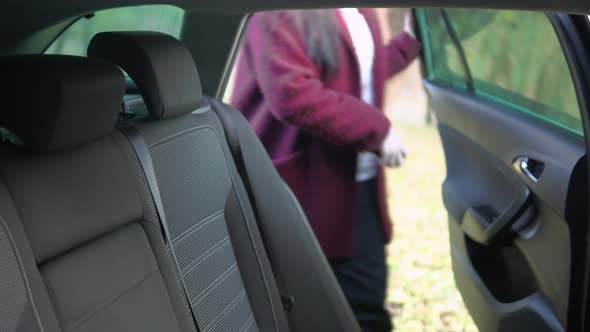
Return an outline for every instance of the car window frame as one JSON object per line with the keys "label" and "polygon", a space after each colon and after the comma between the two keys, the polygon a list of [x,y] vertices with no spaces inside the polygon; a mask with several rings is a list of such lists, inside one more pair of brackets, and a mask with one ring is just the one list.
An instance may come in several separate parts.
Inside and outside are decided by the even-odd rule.
{"label": "car window frame", "polygon": [[[182,13],[182,20],[180,23],[180,30],[178,36],[173,36],[181,40],[183,31],[184,25],[187,13],[187,10],[181,7],[172,4],[154,3],[151,4],[133,5],[122,6],[102,9],[95,12],[88,13],[71,19],[71,21],[57,34],[50,40],[40,53],[43,54],[57,54],[70,55],[70,53],[48,53],[48,52],[54,44],[80,22],[85,19],[93,19],[96,15],[98,13],[117,10],[128,9],[136,7],[147,7],[149,6],[154,7],[163,6],[172,7],[178,10]],[[113,31],[113,29],[103,30],[106,31]],[[146,30],[144,29],[138,29],[136,31]],[[158,31],[158,29],[152,29],[152,31]]]}
{"label": "car window frame", "polygon": [[[425,29],[420,29],[419,35],[423,45],[423,76],[426,81],[437,85],[451,88],[463,93],[466,93],[475,98],[480,98],[490,102],[499,104],[517,112],[520,112],[549,123],[574,134],[580,137],[584,137],[583,126],[583,122],[581,118],[575,118],[579,123],[580,131],[577,130],[555,120],[555,117],[545,116],[528,108],[521,104],[514,103],[504,98],[492,94],[485,90],[478,89],[477,86],[487,85],[492,86],[494,90],[500,90],[505,94],[517,99],[522,99],[528,101],[524,104],[538,105],[541,109],[547,109],[551,107],[532,99],[527,98],[515,92],[489,82],[485,82],[477,79],[473,79],[472,83],[475,87],[473,90],[469,89],[470,84],[465,77],[468,75],[463,67],[463,77],[449,70],[445,75],[453,80],[441,79],[435,74],[434,63],[430,33]],[[423,27],[428,27],[428,22],[426,16],[426,10],[430,8],[421,8],[416,10],[415,16],[418,24]],[[555,29],[549,13],[544,13],[548,23]],[[571,81],[574,82],[574,76],[568,63],[568,70]],[[555,35],[556,41],[560,42],[559,37],[556,30]],[[566,55],[562,45],[560,45],[563,54]],[[561,114],[566,115],[569,113],[557,111]],[[574,91],[577,99],[579,99],[577,91]],[[460,55],[460,51],[456,50],[457,54]],[[587,17],[590,22],[590,14]],[[577,108],[581,113],[581,108]],[[450,34],[447,28],[447,34]]]}

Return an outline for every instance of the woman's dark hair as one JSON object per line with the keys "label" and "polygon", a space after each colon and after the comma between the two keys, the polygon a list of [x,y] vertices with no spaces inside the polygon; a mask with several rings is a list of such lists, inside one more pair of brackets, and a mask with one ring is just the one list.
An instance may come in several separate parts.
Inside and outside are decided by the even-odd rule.
{"label": "woman's dark hair", "polygon": [[[338,67],[338,46],[342,41],[338,28],[336,10],[324,9],[317,10],[292,10],[280,12],[264,13],[275,16],[268,21],[271,25],[282,24],[278,17],[284,15],[293,21],[298,32],[305,45],[308,55],[325,73],[330,74],[336,71]],[[277,26],[270,26],[271,30]]]}
{"label": "woman's dark hair", "polygon": [[294,16],[297,27],[306,47],[308,55],[316,64],[329,73],[336,71],[338,66],[337,49],[338,44],[342,42],[338,29],[336,18],[337,18],[335,10],[323,9],[319,10],[298,10],[291,12]]}

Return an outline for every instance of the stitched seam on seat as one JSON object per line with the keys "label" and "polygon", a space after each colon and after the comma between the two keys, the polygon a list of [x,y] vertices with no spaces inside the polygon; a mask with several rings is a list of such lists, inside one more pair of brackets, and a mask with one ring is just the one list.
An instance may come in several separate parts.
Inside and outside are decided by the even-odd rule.
{"label": "stitched seam on seat", "polygon": [[143,278],[139,280],[128,288],[121,292],[121,293],[106,301],[95,309],[85,314],[80,318],[65,328],[66,331],[70,331],[86,322],[92,318],[97,314],[111,305],[126,295],[140,286],[145,282],[152,277],[156,276],[159,271],[157,268],[147,273]]}
{"label": "stitched seam on seat", "polygon": [[200,131],[203,130],[208,129],[214,132],[215,132],[214,128],[208,125],[204,125],[196,127],[195,127],[184,130],[161,139],[147,146],[150,151],[152,147],[161,146],[174,142],[173,141],[172,139],[182,135],[186,133],[195,134]]}
{"label": "stitched seam on seat", "polygon": [[171,265],[174,275],[174,280],[182,297],[182,301],[184,309],[184,313],[186,317],[190,321],[193,328],[192,332],[198,332],[196,325],[196,319],[194,319],[193,312],[189,300],[188,295],[183,289],[183,287],[179,269],[172,257],[171,258],[172,252],[170,246],[166,245],[165,250],[166,248],[166,255]]}
{"label": "stitched seam on seat", "polygon": [[241,330],[243,331],[247,331],[253,323],[254,321],[254,317],[253,313],[250,313],[250,316],[248,320],[244,326],[245,327]]}
{"label": "stitched seam on seat", "polygon": [[33,299],[32,291],[26,273],[23,262],[13,237],[4,218],[5,217],[0,216],[0,223],[5,230],[8,237],[20,270],[21,276],[22,277],[27,294],[27,296],[31,304],[37,324],[41,332],[45,331],[41,320],[35,303]]}
{"label": "stitched seam on seat", "polygon": [[216,217],[223,215],[224,211],[225,210],[220,210],[206,217],[199,222],[190,227],[181,233],[172,240],[172,244],[175,245],[181,244],[183,240],[194,232],[207,225],[211,222],[215,220]]}
{"label": "stitched seam on seat", "polygon": [[237,267],[237,263],[233,263],[228,270],[224,271],[220,277],[207,287],[204,291],[197,295],[195,299],[192,302],[193,305],[201,304],[199,303],[209,294],[218,288],[223,282],[224,281],[231,277],[232,273],[236,271]]}
{"label": "stitched seam on seat", "polygon": [[213,255],[217,253],[228,244],[231,242],[228,235],[204,253],[198,257],[194,259],[191,263],[184,268],[185,271],[181,270],[181,268],[179,265],[179,271],[185,275],[190,273],[201,263]]}
{"label": "stitched seam on seat", "polygon": [[[262,265],[260,254],[260,249],[255,243],[250,223],[245,212],[244,203],[239,193],[236,182],[240,182],[244,186],[243,180],[235,168],[231,169],[230,164],[236,165],[235,157],[229,148],[227,136],[223,122],[220,118],[220,116],[213,111],[216,123],[221,129],[223,133],[223,139],[219,135],[217,131],[211,126],[213,132],[222,146],[223,152],[223,157],[226,169],[231,177],[231,184],[232,190],[237,200],[244,222],[248,235],[250,244],[254,252],[258,269],[263,282],[263,285],[267,300],[269,304],[273,322],[276,330],[279,330],[279,324],[274,302],[269,289],[269,281]],[[250,206],[254,209],[254,202],[248,202]],[[256,227],[259,227],[258,221],[254,220]],[[263,247],[262,251],[266,253],[266,249],[263,243]],[[227,156],[231,156],[231,163]],[[244,282],[240,272],[240,279]],[[216,110],[212,105],[212,110]],[[225,142],[227,144],[221,144],[221,142]],[[275,273],[273,272],[271,266],[271,273]]]}
{"label": "stitched seam on seat", "polygon": [[[275,304],[271,295],[269,287],[269,281],[262,265],[260,254],[260,250],[256,244],[254,238],[250,223],[244,207],[244,203],[238,192],[237,184],[232,180],[232,188],[238,202],[239,208],[240,206],[240,211],[243,217],[245,226],[248,233],[249,241],[254,252],[256,259],[258,269],[263,282],[263,285],[266,295],[273,317],[273,322],[277,330],[279,329],[279,325],[278,320],[277,313],[275,309]],[[266,253],[266,249],[263,242],[262,252]],[[241,181],[241,179],[238,174],[234,175]],[[249,202],[251,207],[254,208],[253,203]],[[257,220],[255,220],[256,226],[259,227]],[[271,273],[275,273],[270,266]],[[277,291],[281,292],[280,291],[277,284]],[[238,181],[237,179],[234,181]]]}
{"label": "stitched seam on seat", "polygon": [[154,218],[149,222],[145,215],[143,219],[150,223],[159,225],[158,216],[157,212],[154,205],[148,183],[143,169],[141,165],[137,159],[134,159],[134,163],[140,175],[141,180],[143,189],[146,196],[147,204],[149,210],[151,214],[150,219]]}
{"label": "stitched seam on seat", "polygon": [[[119,151],[124,157],[126,159],[134,165],[137,172],[141,181],[140,187],[142,187],[144,192],[146,196],[145,204],[149,210],[151,214],[148,219],[145,213],[143,213],[142,219],[136,221],[138,222],[145,222],[149,224],[158,224],[157,215],[154,205],[150,197],[152,197],[147,182],[144,171],[136,156],[135,151],[129,141],[119,128],[114,132],[109,136]],[[120,144],[115,137],[115,133],[124,137],[126,144]],[[131,155],[128,154],[129,150],[122,146],[131,147]],[[144,199],[140,197],[140,202],[144,204]],[[156,218],[155,220],[152,218]]]}
{"label": "stitched seam on seat", "polygon": [[211,323],[210,323],[205,327],[204,327],[203,331],[207,331],[210,327],[212,328],[216,326],[232,309],[235,308],[242,298],[246,297],[246,292],[244,288],[243,290],[239,292],[233,300],[222,310],[219,313]]}

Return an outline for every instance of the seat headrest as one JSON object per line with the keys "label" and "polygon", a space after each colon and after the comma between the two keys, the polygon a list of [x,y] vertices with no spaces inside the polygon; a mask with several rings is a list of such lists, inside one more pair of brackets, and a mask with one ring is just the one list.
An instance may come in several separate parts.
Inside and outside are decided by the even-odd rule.
{"label": "seat headrest", "polygon": [[88,59],[83,57],[54,55],[19,55],[0,57],[0,68],[1,76],[0,93],[7,106],[0,111],[0,125],[18,137],[24,149],[34,152],[49,152],[89,142],[107,135],[113,131],[120,110],[125,88],[124,74],[116,66],[98,59]]}
{"label": "seat headrest", "polygon": [[189,113],[199,108],[202,102],[202,94],[201,85],[196,66],[189,50],[178,40],[171,36],[161,33],[144,31],[146,32],[105,32],[95,35],[91,41],[87,53],[89,57],[96,57],[107,60],[119,66],[132,78],[142,95],[151,116],[157,119],[169,118]]}

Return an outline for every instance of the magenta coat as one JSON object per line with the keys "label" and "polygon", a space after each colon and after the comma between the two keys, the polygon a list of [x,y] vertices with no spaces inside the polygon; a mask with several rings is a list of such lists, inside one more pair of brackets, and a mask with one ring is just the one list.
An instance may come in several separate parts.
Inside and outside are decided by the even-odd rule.
{"label": "magenta coat", "polygon": [[[250,22],[239,57],[236,78],[231,103],[245,115],[261,139],[279,172],[298,198],[325,253],[330,258],[352,256],[355,252],[355,227],[358,221],[357,186],[355,179],[357,153],[361,151],[377,151],[391,124],[382,111],[384,81],[404,69],[419,53],[420,44],[408,34],[403,33],[386,45],[379,43],[382,39],[376,11],[363,8],[362,13],[367,21],[376,45],[373,71],[375,107],[360,100],[360,83],[358,66],[351,39],[342,19],[337,12],[342,41],[338,49],[339,66],[336,72],[327,75],[308,57],[303,41],[298,34],[291,16],[284,12],[256,14]],[[383,169],[378,176],[378,204],[387,242],[392,238],[392,224],[387,210]]]}

